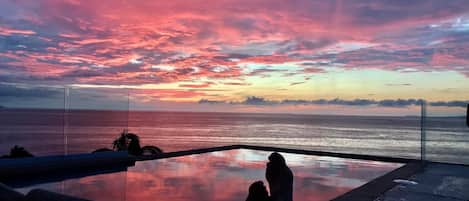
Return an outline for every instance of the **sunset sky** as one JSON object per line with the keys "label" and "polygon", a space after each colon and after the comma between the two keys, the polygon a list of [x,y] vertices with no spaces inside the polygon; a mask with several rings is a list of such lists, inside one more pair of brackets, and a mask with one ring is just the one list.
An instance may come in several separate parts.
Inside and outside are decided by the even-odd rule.
{"label": "sunset sky", "polygon": [[425,99],[437,111],[453,112],[462,111],[469,97],[469,3],[465,0],[371,0],[367,1],[341,0],[332,1],[314,0],[218,0],[214,1],[184,0],[159,1],[137,0],[101,0],[97,1],[61,0],[2,0],[0,4],[0,105],[8,107],[60,107],[63,103],[63,86],[70,87],[71,105],[83,108],[101,108],[124,107],[126,101],[125,94],[130,94],[131,109],[144,109],[240,112],[272,112],[353,114],[359,111],[369,114],[412,114],[418,111],[419,99]]}

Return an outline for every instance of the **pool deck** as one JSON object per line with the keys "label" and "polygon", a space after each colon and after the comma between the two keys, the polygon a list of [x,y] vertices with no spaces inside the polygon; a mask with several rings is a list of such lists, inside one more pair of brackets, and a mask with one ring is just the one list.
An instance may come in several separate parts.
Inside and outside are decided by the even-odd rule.
{"label": "pool deck", "polygon": [[408,178],[417,173],[421,171],[422,169],[421,163],[415,162],[411,162],[406,164],[401,167],[394,170],[363,185],[352,190],[333,199],[333,201],[374,201],[384,193],[395,186],[396,186],[395,179],[403,179]]}
{"label": "pool deck", "polygon": [[[365,155],[336,153],[293,149],[261,146],[243,145],[231,145],[165,153],[155,156],[133,157],[132,161],[151,160],[220,151],[236,149],[246,149],[289,153],[321,156],[336,157],[352,159],[399,163],[406,164],[401,167],[394,170],[365,184],[337,197],[332,201],[428,201],[432,200],[439,201],[465,201],[469,200],[469,166],[443,163],[425,163],[420,160]],[[44,172],[40,172],[40,177],[35,180],[28,176],[28,182],[20,182],[16,179],[10,180],[10,185],[17,187],[34,183],[40,183],[53,180],[56,181],[83,176],[89,174],[98,174],[108,170],[97,169],[100,171],[94,170],[90,172],[81,172],[70,175],[70,168],[61,168],[68,170],[59,175],[56,171],[51,174]],[[112,171],[121,171],[126,169],[130,165],[128,159],[126,159],[122,169],[115,166]],[[407,180],[414,181],[409,183],[396,183],[396,179]],[[11,171],[0,171],[1,175],[7,175],[12,176]],[[73,163],[74,167],[80,169],[77,163]],[[108,164],[102,163],[109,168]],[[32,160],[43,160],[38,158]],[[113,153],[103,153],[104,155]],[[86,155],[85,158],[90,156]]]}
{"label": "pool deck", "polygon": [[189,155],[206,153],[218,151],[222,151],[236,149],[246,149],[264,151],[280,152],[287,153],[307,155],[322,156],[344,158],[351,159],[366,160],[395,163],[407,163],[416,162],[419,160],[401,158],[381,156],[377,156],[357,154],[340,153],[332,152],[305,150],[285,148],[251,145],[230,145],[226,146],[223,146],[207,148],[170,152],[160,154],[153,156],[145,156],[137,157],[136,161],[143,160],[149,160],[174,157]]}
{"label": "pool deck", "polygon": [[469,166],[438,163],[430,163],[424,166],[423,171],[411,176],[408,180],[416,182],[416,184],[399,184],[386,192],[375,201],[399,201],[403,200],[410,201],[465,201],[469,200]]}

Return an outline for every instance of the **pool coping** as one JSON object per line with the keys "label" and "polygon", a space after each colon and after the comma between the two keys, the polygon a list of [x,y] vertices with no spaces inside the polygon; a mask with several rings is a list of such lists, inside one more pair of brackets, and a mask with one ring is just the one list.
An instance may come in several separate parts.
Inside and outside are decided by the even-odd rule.
{"label": "pool coping", "polygon": [[162,153],[157,155],[151,156],[140,156],[136,157],[136,161],[152,160],[159,159],[190,155],[206,153],[218,151],[223,151],[237,149],[247,149],[263,151],[281,152],[288,153],[307,155],[323,156],[332,157],[353,159],[374,161],[396,163],[403,163],[420,162],[420,160],[414,159],[391,157],[356,154],[330,152],[309,150],[305,150],[288,148],[284,148],[267,146],[251,145],[246,145],[238,144],[236,145],[232,145],[204,148]]}
{"label": "pool coping", "polygon": [[340,195],[330,201],[375,201],[379,197],[389,190],[398,185],[394,180],[399,179],[408,179],[413,175],[423,170],[424,164],[417,162],[410,162],[381,176],[370,181],[341,195]]}

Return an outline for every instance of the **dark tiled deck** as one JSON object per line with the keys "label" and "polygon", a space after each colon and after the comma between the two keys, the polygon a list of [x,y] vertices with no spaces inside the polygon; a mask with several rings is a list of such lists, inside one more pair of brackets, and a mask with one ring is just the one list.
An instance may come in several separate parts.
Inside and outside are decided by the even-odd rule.
{"label": "dark tiled deck", "polygon": [[423,171],[410,177],[409,180],[417,182],[419,184],[400,184],[388,191],[382,196],[377,201],[434,201],[465,201],[469,200],[469,166],[434,163],[430,163],[425,167]]}

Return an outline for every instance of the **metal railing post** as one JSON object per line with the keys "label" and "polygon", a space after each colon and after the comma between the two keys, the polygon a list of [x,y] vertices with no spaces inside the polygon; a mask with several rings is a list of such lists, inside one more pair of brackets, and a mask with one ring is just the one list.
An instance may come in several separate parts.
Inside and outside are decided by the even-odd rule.
{"label": "metal railing post", "polygon": [[426,102],[427,101],[423,100],[421,102],[421,126],[420,124],[421,130],[421,140],[420,138],[421,144],[421,158],[420,160],[424,163],[426,159],[426,119],[427,113]]}
{"label": "metal railing post", "polygon": [[68,87],[66,85],[64,88],[64,92],[63,119],[63,135],[64,151],[64,155],[68,155],[68,132],[67,134],[69,120],[68,117],[68,115],[70,107],[70,92]]}

